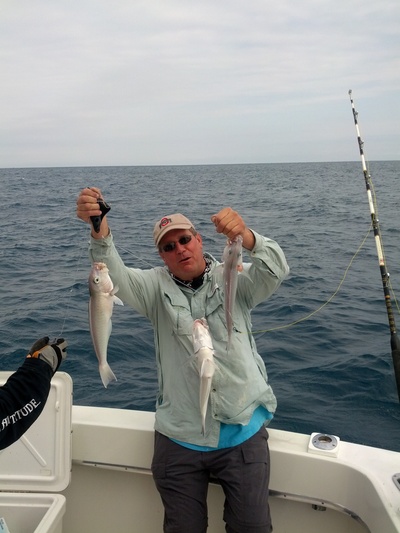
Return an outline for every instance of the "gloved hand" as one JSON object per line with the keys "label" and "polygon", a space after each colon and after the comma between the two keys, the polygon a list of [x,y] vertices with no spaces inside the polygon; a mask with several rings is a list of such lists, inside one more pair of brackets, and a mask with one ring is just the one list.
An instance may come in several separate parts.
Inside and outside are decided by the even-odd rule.
{"label": "gloved hand", "polygon": [[28,357],[36,358],[41,359],[45,361],[49,364],[53,371],[54,374],[58,369],[62,361],[66,358],[67,354],[67,348],[68,344],[67,341],[62,338],[57,339],[50,346],[49,341],[49,337],[46,336],[36,341],[31,348],[27,356]]}

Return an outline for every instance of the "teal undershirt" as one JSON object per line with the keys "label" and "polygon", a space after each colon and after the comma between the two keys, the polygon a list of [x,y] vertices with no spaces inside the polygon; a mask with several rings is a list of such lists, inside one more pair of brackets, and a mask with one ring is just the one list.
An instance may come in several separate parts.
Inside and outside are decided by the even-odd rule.
{"label": "teal undershirt", "polygon": [[217,447],[201,446],[173,439],[170,440],[184,447],[201,452],[214,451],[239,445],[247,440],[258,432],[260,428],[273,418],[273,414],[262,406],[259,406],[253,413],[252,417],[248,425],[244,425],[238,424],[232,425],[221,423],[220,428],[220,435]]}

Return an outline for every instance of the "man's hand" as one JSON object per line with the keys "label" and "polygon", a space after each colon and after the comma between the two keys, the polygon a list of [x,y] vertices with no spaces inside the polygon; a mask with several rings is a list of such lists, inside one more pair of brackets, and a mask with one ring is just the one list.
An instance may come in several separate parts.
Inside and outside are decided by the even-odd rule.
{"label": "man's hand", "polygon": [[[91,223],[92,224],[91,217],[101,217],[103,213],[97,200],[103,200],[101,190],[95,187],[86,188],[81,191],[77,199],[77,207],[76,211],[77,217],[87,223]],[[101,225],[94,230],[92,225],[92,236],[97,239],[103,238],[109,234],[109,228],[106,215],[101,219]]]}
{"label": "man's hand", "polygon": [[230,207],[223,208],[219,213],[212,216],[211,219],[215,226],[218,233],[222,233],[231,240],[240,234],[243,238],[243,247],[249,250],[253,249],[255,242],[255,238],[253,233],[246,225],[242,217]]}

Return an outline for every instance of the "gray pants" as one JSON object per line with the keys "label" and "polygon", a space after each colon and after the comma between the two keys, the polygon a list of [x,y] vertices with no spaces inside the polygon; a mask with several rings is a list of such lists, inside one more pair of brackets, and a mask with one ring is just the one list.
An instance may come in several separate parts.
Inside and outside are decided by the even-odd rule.
{"label": "gray pants", "polygon": [[165,511],[164,533],[205,533],[208,525],[207,510],[207,492],[210,475],[215,476],[222,487],[225,495],[224,518],[227,533],[270,533],[272,529],[268,500],[268,492],[270,465],[267,430],[263,427],[255,435],[240,445],[230,448],[208,452],[194,451],[180,446],[158,432],[155,433],[155,446],[152,467],[154,481],[161,496]]}

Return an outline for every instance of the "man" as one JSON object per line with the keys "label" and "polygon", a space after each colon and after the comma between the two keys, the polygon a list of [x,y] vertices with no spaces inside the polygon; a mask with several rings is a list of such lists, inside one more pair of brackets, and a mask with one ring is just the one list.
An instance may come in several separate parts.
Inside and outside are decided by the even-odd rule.
{"label": "man", "polygon": [[[99,231],[92,230],[90,252],[92,260],[106,262],[115,285],[119,287],[118,296],[151,321],[154,328],[159,390],[157,399],[155,429],[155,446],[152,467],[153,476],[164,505],[164,532],[169,533],[204,533],[207,528],[207,491],[210,474],[217,477],[225,493],[224,519],[227,533],[269,533],[272,529],[268,503],[269,463],[268,435],[265,426],[272,417],[276,407],[276,400],[268,381],[264,363],[257,351],[251,332],[250,310],[274,292],[289,272],[284,255],[277,243],[249,229],[239,214],[230,208],[225,208],[211,218],[217,231],[232,239],[241,234],[243,245],[249,252],[251,263],[244,265],[247,275],[239,274],[236,300],[233,312],[233,331],[228,354],[228,335],[225,318],[222,274],[217,261],[203,250],[201,236],[185,216],[174,214],[163,217],[154,225],[153,238],[165,266],[146,270],[128,268],[124,265],[115,248],[106,215],[102,220]],[[213,342],[216,369],[213,378],[203,435],[199,401],[199,377],[192,342],[193,320],[206,317]],[[101,215],[98,202],[103,198],[98,188],[85,188],[77,199],[77,216],[86,222]]]}
{"label": "man", "polygon": [[48,337],[44,337],[34,343],[21,367],[9,377],[7,381],[0,389],[0,450],[8,447],[21,437],[36,420],[43,410],[50,390],[51,379],[63,360],[66,356],[67,342],[63,339],[58,339],[50,345]]}

